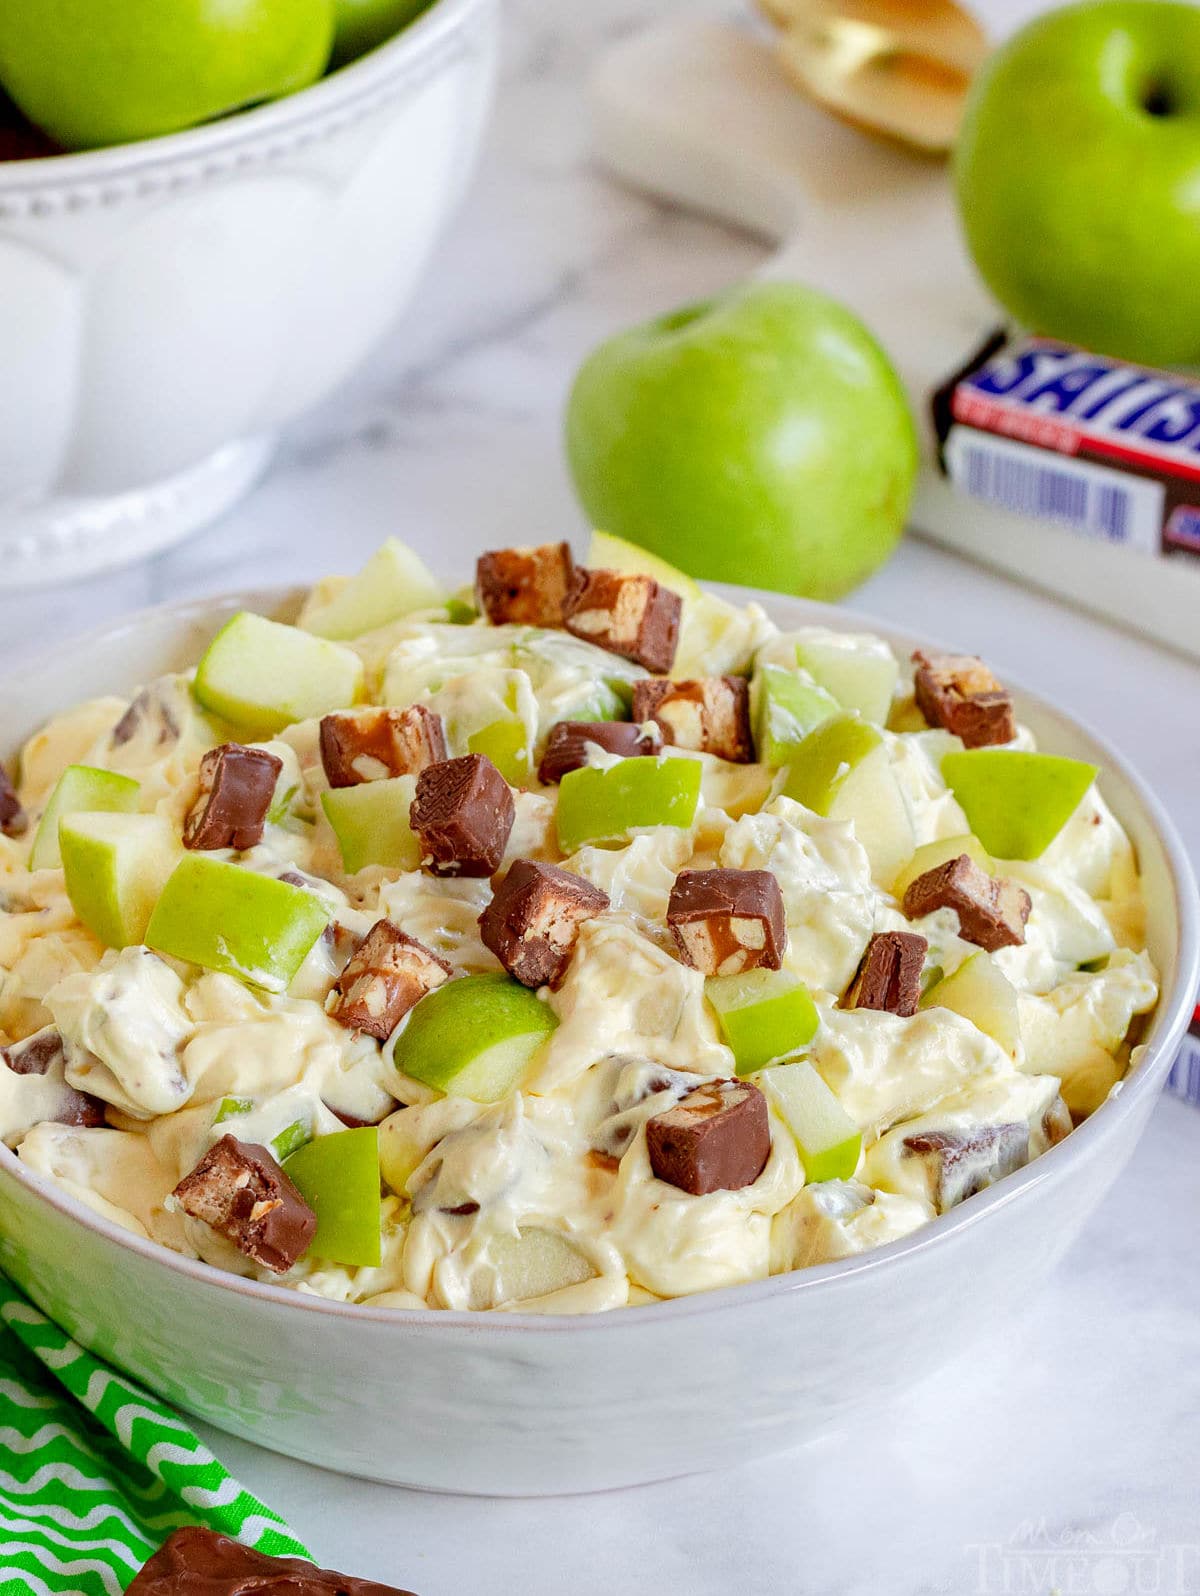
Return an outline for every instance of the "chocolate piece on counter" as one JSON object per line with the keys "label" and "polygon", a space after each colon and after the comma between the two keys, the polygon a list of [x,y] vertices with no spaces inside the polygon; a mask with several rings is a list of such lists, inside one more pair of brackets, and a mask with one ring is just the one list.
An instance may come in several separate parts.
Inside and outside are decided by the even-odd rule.
{"label": "chocolate piece on counter", "polygon": [[173,1195],[185,1213],[208,1224],[254,1262],[274,1272],[283,1273],[292,1267],[311,1244],[316,1228],[316,1217],[292,1182],[268,1150],[226,1134],[176,1187]]}
{"label": "chocolate piece on counter", "polygon": [[678,875],[671,891],[666,917],[684,962],[710,976],[738,974],[754,968],[779,969],[787,941],[784,905],[777,878],[766,870],[713,869],[684,871]]}
{"label": "chocolate piece on counter", "polygon": [[206,752],[199,767],[200,792],[183,825],[183,846],[191,850],[248,849],[260,842],[283,761],[266,750],[230,743]]}
{"label": "chocolate piece on counter", "polygon": [[1025,1123],[1009,1123],[952,1131],[928,1130],[903,1138],[904,1157],[921,1157],[929,1162],[931,1198],[938,1213],[943,1213],[1028,1162],[1030,1135]]}
{"label": "chocolate piece on counter", "polygon": [[24,833],[28,825],[28,819],[19,799],[14,785],[4,766],[0,764],[0,834],[10,837],[17,837]]}
{"label": "chocolate piece on counter", "polygon": [[917,668],[914,678],[914,694],[917,707],[932,726],[942,727],[960,738],[968,749],[1010,742],[1016,734],[1015,714],[1011,697],[991,671],[978,657],[918,652],[912,656]]}
{"label": "chocolate piece on counter", "polygon": [[384,1042],[408,1012],[428,992],[444,983],[453,973],[452,966],[386,918],[376,923],[345,967],[334,987],[334,996],[327,1012],[347,1029],[365,1033]]}
{"label": "chocolate piece on counter", "polygon": [[320,1569],[300,1558],[273,1557],[245,1547],[226,1536],[206,1528],[188,1527],[174,1531],[128,1587],[127,1596],[252,1596],[252,1592],[272,1596],[413,1596],[413,1592]]}
{"label": "chocolate piece on counter", "polygon": [[338,712],[325,716],[320,723],[320,750],[323,767],[331,788],[341,788],[405,774],[417,774],[431,764],[446,760],[448,753],[443,718],[425,705],[416,704],[404,709],[370,708]]}
{"label": "chocolate piece on counter", "polygon": [[633,684],[632,718],[634,722],[654,721],[658,725],[667,744],[694,751],[709,753],[730,762],[752,762],[755,755],[750,725],[749,684],[745,679],[734,675],[676,682],[650,678]]}
{"label": "chocolate piece on counter", "polygon": [[765,1166],[771,1150],[769,1121],[765,1097],[755,1086],[745,1081],[717,1079],[694,1089],[675,1106],[647,1121],[646,1138],[652,1171],[657,1178],[695,1196],[726,1189],[740,1189],[755,1183]]}
{"label": "chocolate piece on counter", "polygon": [[608,909],[609,896],[588,881],[557,866],[521,859],[512,865],[479,919],[482,940],[515,979],[532,988],[559,982],[566,971],[576,944],[580,923]]}
{"label": "chocolate piece on counter", "polygon": [[912,882],[905,893],[902,908],[908,918],[919,918],[944,907],[957,910],[962,938],[990,952],[1024,943],[1026,922],[1031,910],[1031,899],[1024,889],[1011,880],[992,878],[967,855],[963,854],[925,873]]}
{"label": "chocolate piece on counter", "polygon": [[148,727],[156,747],[165,747],[179,741],[180,729],[161,681],[141,690],[134,698],[109,735],[112,748],[125,746]]}
{"label": "chocolate piece on counter", "polygon": [[573,635],[627,658],[658,674],[669,672],[677,650],[682,610],[682,598],[646,575],[602,569],[596,570],[578,569],[567,604],[565,627]]}
{"label": "chocolate piece on counter", "polygon": [[533,547],[517,547],[483,553],[477,562],[476,591],[480,608],[492,624],[518,623],[548,628],[561,628],[564,623],[567,599],[573,583],[575,568],[568,543],[561,542]]}
{"label": "chocolate piece on counter", "polygon": [[410,825],[421,841],[426,867],[437,876],[489,877],[499,868],[515,819],[513,794],[496,767],[485,756],[474,754],[429,765],[418,778],[415,798],[410,808]]}
{"label": "chocolate piece on counter", "polygon": [[[51,1025],[19,1041],[0,1048],[0,1062],[16,1075],[44,1077],[53,1067],[65,1071],[66,1049],[61,1033]],[[49,1117],[50,1122],[86,1128],[96,1128],[106,1125],[105,1103],[99,1098],[70,1086],[64,1081],[58,1110]]]}
{"label": "chocolate piece on counter", "polygon": [[563,721],[552,726],[538,772],[539,780],[545,785],[558,784],[566,774],[587,765],[587,745],[592,742],[609,753],[623,758],[656,755],[661,751],[662,741],[657,729],[647,734],[640,726],[627,722],[585,722]]}
{"label": "chocolate piece on counter", "polygon": [[855,978],[842,1001],[842,1007],[848,1009],[862,1008],[889,1012],[905,1018],[915,1015],[919,1005],[921,976],[928,945],[926,938],[914,933],[889,931],[873,934]]}

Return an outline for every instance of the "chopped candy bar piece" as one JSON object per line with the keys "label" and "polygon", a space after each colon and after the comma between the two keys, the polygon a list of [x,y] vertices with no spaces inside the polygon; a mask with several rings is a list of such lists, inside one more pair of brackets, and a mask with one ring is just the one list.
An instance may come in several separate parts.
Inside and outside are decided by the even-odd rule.
{"label": "chopped candy bar piece", "polygon": [[512,792],[495,766],[485,756],[474,754],[433,764],[420,773],[409,820],[423,847],[423,862],[434,875],[474,877],[491,876],[499,867],[516,817]]}
{"label": "chopped candy bar piece", "polygon": [[17,794],[13,783],[4,767],[0,764],[0,834],[15,838],[27,830],[28,820]]}
{"label": "chopped candy bar piece", "polygon": [[183,826],[183,845],[191,850],[248,849],[260,842],[283,762],[278,757],[265,750],[229,743],[205,753],[199,768],[200,792]]}
{"label": "chopped candy bar piece", "polygon": [[762,870],[715,869],[683,872],[675,880],[668,903],[667,924],[672,930],[684,962],[710,976],[735,975],[754,968],[780,969],[787,940],[785,913],[781,891],[774,875]]}
{"label": "chopped candy bar piece", "polygon": [[916,705],[931,725],[944,728],[960,738],[968,749],[1010,742],[1016,735],[1015,715],[1011,697],[986,665],[977,657],[926,653],[919,651],[912,656],[918,667],[913,681]]}
{"label": "chopped candy bar piece", "polygon": [[480,608],[492,624],[516,623],[549,628],[561,628],[564,623],[567,599],[572,586],[575,570],[569,546],[561,542],[535,547],[517,547],[484,553],[477,562],[476,590]]}
{"label": "chopped candy bar piece", "polygon": [[479,920],[482,941],[517,980],[530,987],[556,984],[564,974],[572,956],[581,922],[605,911],[610,903],[607,895],[589,882],[556,866],[521,859],[513,864]]}
{"label": "chopped candy bar piece", "polygon": [[1025,1164],[1029,1156],[1029,1127],[1022,1122],[996,1125],[986,1125],[967,1131],[924,1131],[904,1138],[905,1156],[925,1158],[929,1166],[931,1197],[938,1213],[944,1212]]}
{"label": "chopped candy bar piece", "polygon": [[208,1224],[248,1258],[277,1274],[291,1268],[312,1243],[317,1219],[287,1175],[266,1149],[226,1135],[175,1188],[174,1196],[183,1212]]}
{"label": "chopped candy bar piece", "polygon": [[654,721],[661,729],[665,743],[690,750],[709,753],[731,762],[751,762],[755,756],[750,726],[749,684],[743,677],[723,676],[688,681],[644,680],[634,683],[632,713],[634,722]]}
{"label": "chopped candy bar piece", "polygon": [[65,1081],[66,1050],[62,1035],[54,1026],[43,1029],[22,1040],[0,1048],[0,1064],[7,1067],[14,1075],[44,1077],[54,1069],[61,1079],[61,1095],[53,1114],[48,1116],[54,1123],[90,1128],[105,1126],[106,1121],[104,1101],[69,1085]]}
{"label": "chopped candy bar piece", "polygon": [[177,742],[180,736],[180,728],[171,701],[172,688],[169,678],[145,687],[136,695],[110,733],[110,743],[115,748],[123,747],[140,735],[146,738],[147,743],[159,748],[164,748]]}
{"label": "chopped candy bar piece", "polygon": [[872,936],[854,981],[844,997],[842,1007],[849,1009],[859,1008],[886,1011],[903,1017],[916,1015],[920,997],[920,981],[928,943],[924,937],[913,933],[887,931]]}
{"label": "chopped candy bar piece", "polygon": [[128,1587],[127,1596],[249,1596],[253,1592],[283,1596],[413,1596],[399,1588],[320,1569],[300,1558],[267,1556],[211,1529],[190,1526],[174,1531]]}
{"label": "chopped candy bar piece", "polygon": [[424,705],[415,704],[403,709],[370,708],[336,712],[324,717],[320,725],[320,748],[323,767],[331,788],[341,788],[418,772],[447,758],[447,745],[443,718]]}
{"label": "chopped candy bar piece", "polygon": [[664,673],[670,670],[677,649],[682,611],[682,598],[646,575],[608,570],[578,569],[567,605],[565,628],[576,636],[636,662],[651,672]]}
{"label": "chopped candy bar piece", "polygon": [[965,853],[917,877],[908,888],[903,898],[903,911],[910,918],[919,918],[941,908],[952,908],[958,912],[961,937],[990,952],[1024,943],[1026,922],[1032,909],[1029,894],[1013,881],[991,877]]}
{"label": "chopped candy bar piece", "polygon": [[385,1042],[403,1018],[427,992],[442,984],[453,974],[452,966],[386,918],[377,922],[347,964],[334,987],[334,996],[328,1011],[341,1025]]}
{"label": "chopped candy bar piece", "polygon": [[755,1183],[766,1164],[771,1148],[769,1120],[765,1096],[748,1082],[717,1079],[696,1088],[671,1108],[647,1121],[646,1140],[653,1174],[659,1179],[695,1196],[725,1189],[740,1189]]}
{"label": "chopped candy bar piece", "polygon": [[1044,1114],[1042,1121],[1042,1131],[1049,1145],[1053,1146],[1064,1140],[1073,1128],[1073,1120],[1069,1109],[1060,1094],[1051,1104]]}
{"label": "chopped candy bar piece", "polygon": [[538,773],[539,779],[544,785],[557,784],[566,774],[587,765],[587,745],[592,742],[607,752],[622,758],[657,755],[661,751],[662,741],[657,731],[646,733],[640,726],[627,722],[583,722],[561,721],[552,726]]}

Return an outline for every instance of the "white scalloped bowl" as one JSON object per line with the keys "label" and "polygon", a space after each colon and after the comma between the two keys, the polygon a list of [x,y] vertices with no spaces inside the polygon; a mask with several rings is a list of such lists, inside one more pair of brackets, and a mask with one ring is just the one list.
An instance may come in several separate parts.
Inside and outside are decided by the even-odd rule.
{"label": "white scalloped bowl", "polygon": [[247,490],[266,464],[278,429],[332,392],[382,338],[410,297],[471,170],[490,100],[498,38],[499,0],[437,0],[430,10],[383,47],[293,96],[195,130],[112,149],[0,165],[0,557],[6,588],[83,575],[150,554],[213,518]]}
{"label": "white scalloped bowl", "polygon": [[[138,1239],[97,1216],[0,1147],[0,1266],[79,1340],[182,1409],[285,1455],[380,1481],[475,1494],[540,1495],[614,1487],[718,1468],[801,1445],[857,1422],[879,1423],[879,1405],[1018,1313],[1116,1180],[1144,1128],[1192,1013],[1200,972],[1196,889],[1184,851],[1153,796],[1112,748],[1037,697],[1018,691],[1018,711],[1047,748],[1101,764],[1103,793],[1136,842],[1146,890],[1149,946],[1162,975],[1162,1000],[1145,1033],[1145,1052],[1117,1093],[1074,1133],[1031,1164],[911,1236],[860,1257],[676,1301],[578,1318],[385,1310],[344,1305],[231,1276]],[[127,692],[158,673],[190,663],[229,613],[248,604],[287,619],[296,613],[296,593],[277,590],[154,609],[68,647],[22,677],[20,692],[0,692],[0,753],[12,750],[44,720],[88,692]],[[850,612],[769,594],[754,594],[780,624],[870,625],[902,652],[931,644]]]}

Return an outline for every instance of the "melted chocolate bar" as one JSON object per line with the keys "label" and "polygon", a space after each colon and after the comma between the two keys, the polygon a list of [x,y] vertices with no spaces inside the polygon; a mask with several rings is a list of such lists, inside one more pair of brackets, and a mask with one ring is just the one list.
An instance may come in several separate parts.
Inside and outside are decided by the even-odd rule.
{"label": "melted chocolate bar", "polygon": [[673,663],[677,649],[682,611],[682,598],[646,575],[613,571],[580,569],[576,573],[573,587],[568,599],[565,624],[569,632],[602,648],[632,660],[653,673],[667,673]]}
{"label": "melted chocolate bar", "polygon": [[490,877],[499,868],[516,817],[512,792],[495,766],[485,756],[474,754],[434,764],[420,774],[409,820],[424,850],[423,864],[436,876]]}
{"label": "melted chocolate bar", "polygon": [[755,756],[750,724],[749,683],[735,675],[673,682],[654,678],[634,683],[632,714],[634,722],[655,721],[667,744],[712,755],[731,762],[751,762]]}
{"label": "melted chocolate bar", "polygon": [[245,1547],[228,1537],[206,1528],[177,1529],[143,1568],[128,1588],[127,1596],[345,1596],[414,1596],[409,1591],[320,1569],[300,1558],[272,1557]]}
{"label": "melted chocolate bar", "polygon": [[285,1273],[306,1252],[316,1232],[316,1217],[292,1182],[268,1150],[226,1134],[176,1187],[173,1195],[185,1213],[208,1224],[251,1260],[276,1273]]}
{"label": "melted chocolate bar", "polygon": [[340,788],[406,774],[418,774],[432,764],[445,760],[448,752],[443,718],[425,705],[416,704],[404,709],[371,708],[336,712],[323,718],[320,725],[320,751],[324,771],[331,787]]}
{"label": "melted chocolate bar", "polygon": [[623,758],[656,755],[661,751],[662,741],[657,731],[647,733],[638,725],[627,722],[584,722],[562,721],[552,727],[538,772],[539,780],[545,785],[558,784],[566,774],[587,765],[587,744],[592,743],[609,753]]}
{"label": "melted chocolate bar", "polygon": [[449,964],[388,919],[377,922],[347,964],[336,984],[329,1012],[341,1025],[385,1042],[403,1018],[425,994],[444,983],[454,972]]}
{"label": "melted chocolate bar", "polygon": [[716,869],[682,872],[675,881],[668,904],[667,923],[673,933],[684,962],[710,976],[738,974],[754,968],[779,969],[787,941],[785,909],[778,881],[769,871]]}
{"label": "melted chocolate bar", "polygon": [[479,920],[482,941],[517,980],[530,987],[558,983],[567,970],[576,943],[581,922],[607,910],[610,901],[605,893],[584,879],[558,867],[522,859],[513,864]]}
{"label": "melted chocolate bar", "polygon": [[261,841],[283,761],[266,750],[230,743],[206,752],[199,767],[200,793],[183,826],[183,846],[192,850],[249,849]]}
{"label": "melted chocolate bar", "polygon": [[928,946],[926,938],[913,933],[889,931],[872,935],[855,979],[844,998],[842,1006],[848,1009],[861,1008],[889,1012],[905,1018],[915,1015],[919,1006],[921,977]]}
{"label": "melted chocolate bar", "polygon": [[519,547],[487,552],[477,562],[476,590],[480,608],[493,625],[513,623],[560,629],[564,624],[567,601],[574,580],[575,570],[569,545],[561,542],[537,547]]}
{"label": "melted chocolate bar", "polygon": [[657,1178],[695,1196],[725,1189],[740,1189],[755,1183],[767,1163],[771,1146],[768,1110],[763,1094],[751,1083],[735,1080],[717,1079],[696,1088],[671,1108],[647,1121],[646,1140],[652,1171]]}
{"label": "melted chocolate bar", "polygon": [[1013,881],[991,877],[964,854],[927,872],[911,883],[904,896],[903,911],[910,918],[919,918],[941,908],[952,908],[958,913],[961,937],[990,952],[1024,943],[1026,922],[1031,911],[1031,900],[1028,893]]}

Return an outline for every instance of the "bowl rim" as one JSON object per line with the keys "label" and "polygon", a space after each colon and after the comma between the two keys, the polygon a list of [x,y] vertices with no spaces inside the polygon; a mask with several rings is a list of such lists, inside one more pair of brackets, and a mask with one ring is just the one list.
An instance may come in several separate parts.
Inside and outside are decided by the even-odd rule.
{"label": "bowl rim", "polygon": [[363,101],[370,102],[397,79],[419,70],[440,52],[470,13],[496,5],[496,0],[431,0],[429,7],[383,44],[294,92],[199,125],[122,144],[0,163],[0,198],[47,192],[77,184],[142,178],[165,166],[219,157],[243,142],[286,139],[316,120],[332,115],[344,119]]}
{"label": "bowl rim", "polygon": [[[801,1292],[835,1288],[866,1271],[892,1267],[981,1224],[995,1211],[1021,1201],[1109,1138],[1146,1098],[1159,1092],[1195,1011],[1200,982],[1200,895],[1188,855],[1162,804],[1130,763],[1087,722],[1065,712],[1006,671],[1006,682],[1044,718],[1085,734],[1103,758],[1102,770],[1118,772],[1140,805],[1166,858],[1173,890],[1178,949],[1176,978],[1171,990],[1161,992],[1155,1015],[1160,1033],[1102,1106],[1061,1142],[1006,1178],[900,1239],[851,1257],[739,1284],[595,1314],[544,1315],[508,1310],[403,1309],[348,1303],[228,1273],[128,1231],[21,1164],[15,1153],[0,1142],[0,1170],[36,1199],[116,1245],[207,1290],[226,1292],[284,1310],[337,1316],[349,1323],[385,1324],[410,1333],[505,1334],[621,1333],[648,1322],[724,1312]],[[148,621],[177,620],[180,626],[199,623],[235,606],[275,613],[308,590],[302,586],[282,585],[165,602],[115,619],[53,650],[56,659],[65,647],[83,653],[137,630]],[[838,630],[876,630],[893,644],[953,652],[955,647],[914,635],[871,613],[748,587],[711,583],[706,587],[738,601],[794,607],[805,617],[795,624],[827,622]]]}

